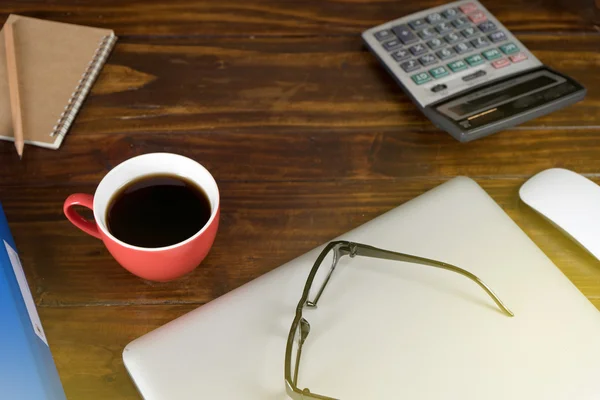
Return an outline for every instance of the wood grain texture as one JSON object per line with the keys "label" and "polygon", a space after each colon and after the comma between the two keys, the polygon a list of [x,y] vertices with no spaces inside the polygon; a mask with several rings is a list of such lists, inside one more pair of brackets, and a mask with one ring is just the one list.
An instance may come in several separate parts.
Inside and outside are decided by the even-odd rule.
{"label": "wood grain texture", "polygon": [[[321,36],[338,34],[353,34],[395,18],[447,3],[439,0],[405,1],[383,0],[378,1],[362,0],[310,0],[306,1],[280,0],[258,0],[250,1],[232,0],[217,2],[209,0],[178,0],[166,2],[160,1],[130,0],[125,2],[118,0],[102,0],[91,2],[82,2],[78,0],[28,1],[5,0],[0,6],[0,14],[13,13],[77,24],[90,24],[101,28],[114,29],[119,36],[128,35],[153,36],[196,35],[214,36],[287,35],[296,36],[300,35]],[[509,0],[501,2],[486,1],[485,6],[511,30],[518,31],[593,32],[595,19],[588,0],[558,0],[532,1]]]}
{"label": "wood grain texture", "polygon": [[442,131],[399,131],[392,128],[384,130],[339,129],[315,131],[258,128],[241,131],[199,132],[193,133],[79,134],[73,131],[59,152],[29,147],[26,157],[20,163],[10,143],[1,143],[3,168],[18,173],[0,174],[0,187],[27,185],[48,186],[59,184],[97,184],[108,171],[121,162],[135,155],[163,151],[179,153],[194,159],[206,166],[218,181],[300,181],[421,177],[426,178],[465,175],[476,177],[499,176],[530,176],[544,169],[556,166],[569,168],[591,176],[600,173],[600,127],[590,127],[583,129],[550,127],[543,129],[513,129],[466,144],[459,143]]}
{"label": "wood grain texture", "polygon": [[[437,131],[427,119],[416,111],[416,107],[378,63],[374,56],[364,48],[359,37],[284,38],[218,39],[120,40],[109,60],[109,68],[104,70],[72,132],[110,133],[216,131],[224,129],[267,128],[307,129],[317,130],[342,128],[369,129],[392,127],[396,129]],[[589,90],[585,101],[523,125],[527,128],[550,126],[600,126],[600,77],[595,72],[600,66],[599,35],[570,35],[567,40],[563,36],[528,34],[519,37],[542,62],[580,81]],[[115,68],[130,70],[131,85],[114,87],[122,72],[113,77]]]}
{"label": "wood grain texture", "polygon": [[[69,400],[139,399],[120,358],[124,346],[132,340],[460,174],[473,177],[596,307],[600,308],[600,264],[520,201],[517,188],[530,176],[549,167],[566,167],[600,182],[600,40],[598,10],[591,0],[485,1],[488,8],[531,49],[541,61],[581,82],[589,90],[585,101],[496,135],[462,145],[427,121],[361,43],[360,32],[390,19],[443,3],[437,0],[411,1],[381,0],[245,0],[99,1],[61,0],[7,0],[0,3],[0,23],[11,13],[112,29],[121,38],[59,152],[29,146],[21,163],[9,142],[0,143],[0,198],[6,213]],[[62,215],[62,201],[73,192],[92,193],[100,180],[114,166],[132,156],[157,151],[175,152],[198,160],[214,174],[222,194],[221,226],[211,253],[198,269],[175,282],[157,283],[140,280],[119,267],[99,241],[77,230]]]}
{"label": "wood grain texture", "polygon": [[[113,166],[133,155],[151,151],[173,151],[195,156],[221,179],[262,179],[271,180],[294,179],[369,178],[373,176],[435,176],[507,174],[530,174],[557,163],[588,174],[597,171],[600,121],[600,77],[595,72],[600,65],[599,35],[573,36],[566,41],[559,37],[531,34],[523,39],[543,61],[581,81],[589,90],[587,99],[575,105],[466,146],[458,143],[430,123],[417,109],[356,39],[342,38],[269,39],[239,40],[169,39],[119,44],[59,152],[28,147],[28,157],[20,164],[9,143],[0,143],[0,154],[7,169],[21,173],[0,175],[0,185],[47,184],[54,182],[97,182]],[[220,162],[234,155],[236,163]],[[578,158],[563,156],[578,151]],[[260,141],[262,152],[253,150]],[[286,159],[282,169],[280,154]]]}
{"label": "wood grain texture", "polygon": [[103,307],[78,307],[60,308],[38,307],[40,317],[43,321],[44,328],[68,399],[87,399],[91,400],[112,399],[120,399],[134,400],[140,397],[123,364],[121,355],[125,345],[134,339],[192,310],[194,306],[181,305],[167,306],[147,306]]}

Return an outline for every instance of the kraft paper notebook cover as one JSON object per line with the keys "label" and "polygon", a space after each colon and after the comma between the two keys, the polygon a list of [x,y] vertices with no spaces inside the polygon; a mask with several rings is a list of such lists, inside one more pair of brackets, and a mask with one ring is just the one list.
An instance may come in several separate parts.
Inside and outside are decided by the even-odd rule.
{"label": "kraft paper notebook cover", "polygon": [[[21,95],[24,133],[25,143],[53,149],[59,148],[63,140],[100,70],[104,64],[116,40],[113,30],[87,27],[49,21],[15,15],[10,15],[7,22],[13,22],[14,26],[17,67],[19,74],[19,91]],[[9,93],[3,28],[0,32],[0,139],[13,140],[13,132]]]}

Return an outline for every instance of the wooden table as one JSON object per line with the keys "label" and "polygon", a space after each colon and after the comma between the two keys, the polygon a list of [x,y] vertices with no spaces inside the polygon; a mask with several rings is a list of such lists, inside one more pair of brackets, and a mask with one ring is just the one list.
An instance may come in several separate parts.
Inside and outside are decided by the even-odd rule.
{"label": "wooden table", "polygon": [[[26,146],[24,159],[20,162],[11,143],[0,143],[0,199],[7,214],[63,383],[69,399],[135,399],[139,397],[124,368],[120,353],[128,342],[457,175],[471,176],[482,186],[596,306],[600,308],[600,263],[584,252],[520,202],[517,189],[529,176],[549,167],[570,168],[600,182],[600,42],[598,11],[593,0],[487,1],[487,7],[545,63],[579,80],[590,91],[583,102],[501,133],[463,145],[430,124],[361,44],[360,31],[391,19],[436,5],[442,1],[348,0],[176,0],[162,1],[80,0],[28,1],[4,0],[0,6],[2,23],[10,13],[114,29],[120,40],[60,150],[55,151]],[[171,283],[149,283],[133,276],[117,265],[99,241],[74,228],[62,215],[62,202],[73,192],[92,193],[100,179],[115,165],[135,155],[157,151],[175,152],[198,160],[214,174],[222,193],[222,221],[215,245],[205,262],[190,275]]]}

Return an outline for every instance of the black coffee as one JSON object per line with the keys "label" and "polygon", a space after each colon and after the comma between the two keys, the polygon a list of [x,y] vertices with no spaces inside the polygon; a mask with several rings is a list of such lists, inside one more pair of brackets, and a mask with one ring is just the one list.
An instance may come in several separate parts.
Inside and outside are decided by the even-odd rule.
{"label": "black coffee", "polygon": [[211,208],[209,200],[203,190],[194,183],[179,176],[162,174],[145,176],[131,182],[114,194],[107,209],[106,219],[110,233],[120,240],[131,245],[149,248],[165,247],[184,241],[198,232],[208,221],[211,215]]}

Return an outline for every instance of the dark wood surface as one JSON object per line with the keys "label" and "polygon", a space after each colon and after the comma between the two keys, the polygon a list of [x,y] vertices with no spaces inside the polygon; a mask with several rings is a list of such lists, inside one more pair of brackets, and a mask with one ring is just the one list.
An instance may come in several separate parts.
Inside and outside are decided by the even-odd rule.
{"label": "dark wood surface", "polygon": [[[7,0],[0,3],[0,23],[11,13],[114,29],[120,40],[60,150],[54,151],[27,146],[20,162],[11,143],[0,142],[0,199],[5,209],[69,399],[139,399],[121,361],[121,351],[129,341],[249,281],[316,246],[458,175],[470,176],[478,182],[596,306],[600,308],[600,264],[520,202],[517,189],[530,176],[548,167],[566,167],[600,182],[600,35],[598,11],[593,0],[487,1],[487,7],[545,63],[579,80],[589,90],[585,101],[501,133],[463,145],[431,125],[362,46],[359,32],[390,19],[443,3],[436,0],[417,1],[321,0],[170,1],[70,0],[26,1]],[[62,201],[73,192],[91,193],[104,174],[130,156],[156,151],[169,151],[192,157],[205,165],[217,179],[222,193],[222,222],[214,247],[202,266],[189,275],[171,283],[153,283],[136,278],[117,265],[100,242],[75,229],[62,215]]]}

